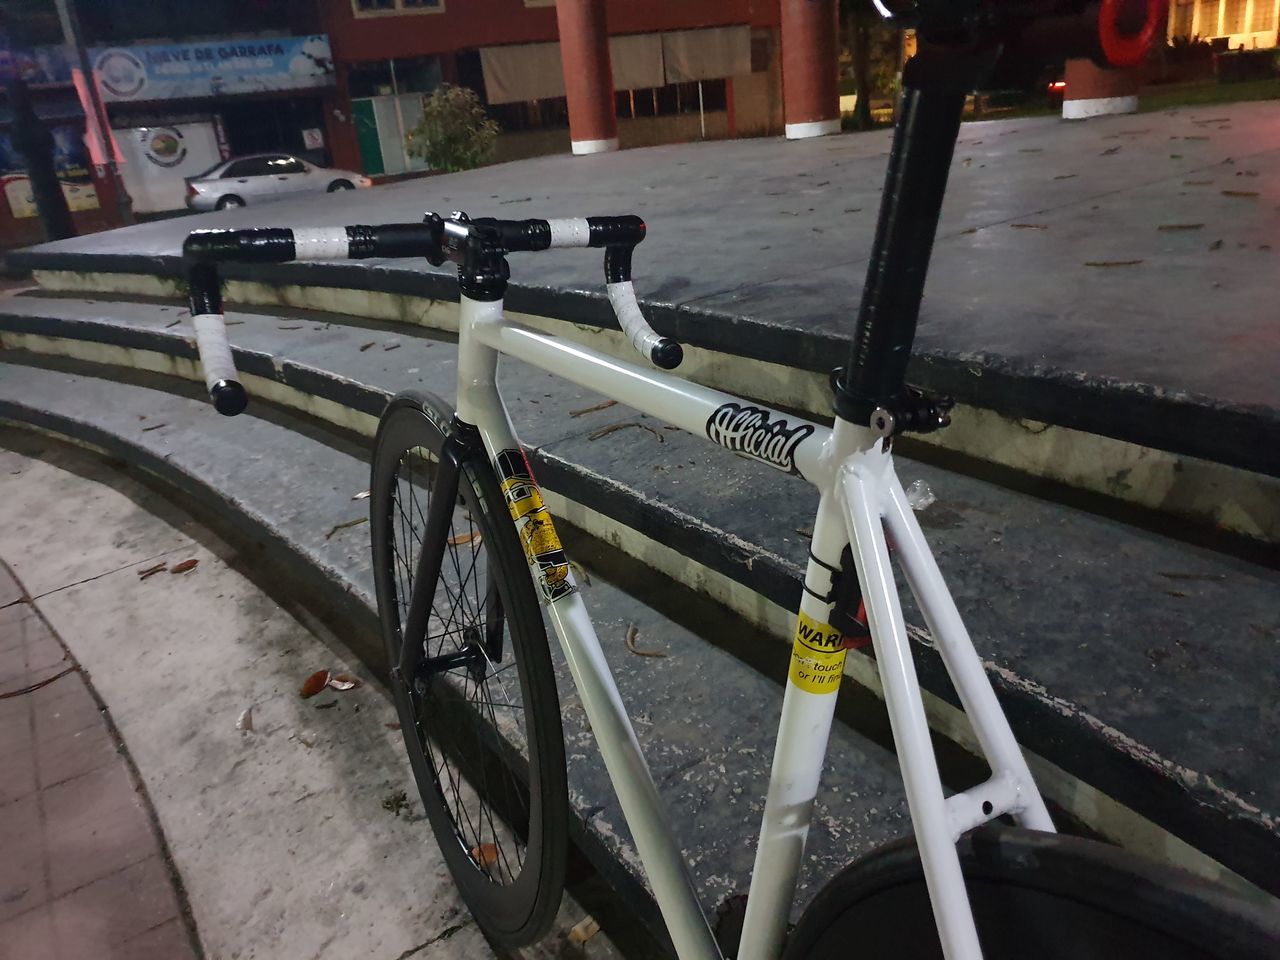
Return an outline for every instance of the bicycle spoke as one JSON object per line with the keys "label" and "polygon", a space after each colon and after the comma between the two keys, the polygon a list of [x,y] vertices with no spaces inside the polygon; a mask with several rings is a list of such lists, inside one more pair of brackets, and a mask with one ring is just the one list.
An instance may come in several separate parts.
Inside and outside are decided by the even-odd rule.
{"label": "bicycle spoke", "polygon": [[[426,678],[426,687],[408,687],[415,738],[457,839],[481,875],[497,885],[512,885],[521,874],[528,851],[530,804],[527,786],[510,765],[519,756],[528,764],[525,705],[518,690],[507,689],[508,672],[519,664],[502,653],[511,644],[486,542],[463,488],[450,525],[435,584],[416,584],[433,490],[432,470],[422,470],[418,447],[403,451],[391,483],[389,555],[399,632],[402,636],[415,589],[431,589],[429,614],[422,642],[427,657],[472,652],[483,659],[483,674],[477,673],[480,663],[454,666]],[[472,750],[475,743],[482,750],[473,763],[457,750]],[[496,662],[489,656],[492,648],[499,656]]]}

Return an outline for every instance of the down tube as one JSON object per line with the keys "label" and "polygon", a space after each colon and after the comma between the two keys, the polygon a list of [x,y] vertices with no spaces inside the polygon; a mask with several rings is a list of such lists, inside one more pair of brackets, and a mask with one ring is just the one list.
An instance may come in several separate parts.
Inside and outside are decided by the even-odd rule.
{"label": "down tube", "polygon": [[[567,567],[553,589],[535,570],[534,575],[566,658],[577,689],[678,957],[682,960],[720,960],[721,955],[706,920],[662,802],[585,605]],[[517,439],[495,384],[497,352],[477,339],[474,332],[482,322],[501,320],[502,302],[475,302],[463,296],[459,348],[458,412],[461,419],[477,424],[488,454],[496,463],[516,457],[527,472]],[[536,492],[530,470],[527,483]],[[549,514],[543,522],[552,530]]]}

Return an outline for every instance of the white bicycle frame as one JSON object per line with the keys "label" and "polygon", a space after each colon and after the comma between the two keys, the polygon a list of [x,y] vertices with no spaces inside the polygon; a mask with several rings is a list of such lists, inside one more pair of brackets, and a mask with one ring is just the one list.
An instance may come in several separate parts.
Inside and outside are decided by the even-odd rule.
{"label": "white bicycle frame", "polygon": [[[838,632],[830,628],[832,577],[846,545],[851,546],[912,820],[944,955],[949,960],[980,960],[981,953],[955,845],[963,832],[1008,813],[1022,826],[1052,832],[1051,819],[894,470],[889,443],[870,429],[839,420],[830,429],[652,369],[646,369],[503,318],[503,304],[461,297],[457,408],[459,419],[478,428],[490,459],[520,446],[496,385],[498,355],[504,352],[692,433],[798,475],[818,487],[820,498],[741,942],[741,960],[775,960],[780,954],[826,750],[845,653]],[[561,590],[545,603],[679,959],[716,960],[721,957],[583,600],[576,589]],[[890,541],[993,774],[986,782],[947,797],[940,779],[889,555]],[[545,575],[531,557],[531,572],[543,587]]]}

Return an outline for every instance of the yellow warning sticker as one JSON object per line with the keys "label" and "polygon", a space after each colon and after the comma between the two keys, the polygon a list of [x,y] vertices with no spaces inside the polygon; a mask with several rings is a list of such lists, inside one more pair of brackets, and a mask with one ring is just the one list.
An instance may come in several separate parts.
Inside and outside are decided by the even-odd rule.
{"label": "yellow warning sticker", "polygon": [[789,678],[794,685],[809,693],[820,694],[836,693],[839,688],[847,651],[844,646],[842,634],[829,625],[814,620],[801,611],[798,617],[790,663]]}

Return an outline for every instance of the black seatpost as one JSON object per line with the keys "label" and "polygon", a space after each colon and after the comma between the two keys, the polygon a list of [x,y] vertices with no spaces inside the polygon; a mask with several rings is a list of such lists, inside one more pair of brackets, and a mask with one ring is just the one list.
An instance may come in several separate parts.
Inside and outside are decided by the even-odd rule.
{"label": "black seatpost", "polygon": [[907,64],[877,227],[848,364],[836,379],[836,412],[841,418],[866,426],[874,410],[901,407],[906,391],[905,376],[915,332],[926,275],[966,96],[982,73],[986,60],[961,51],[933,50],[919,52]]}

